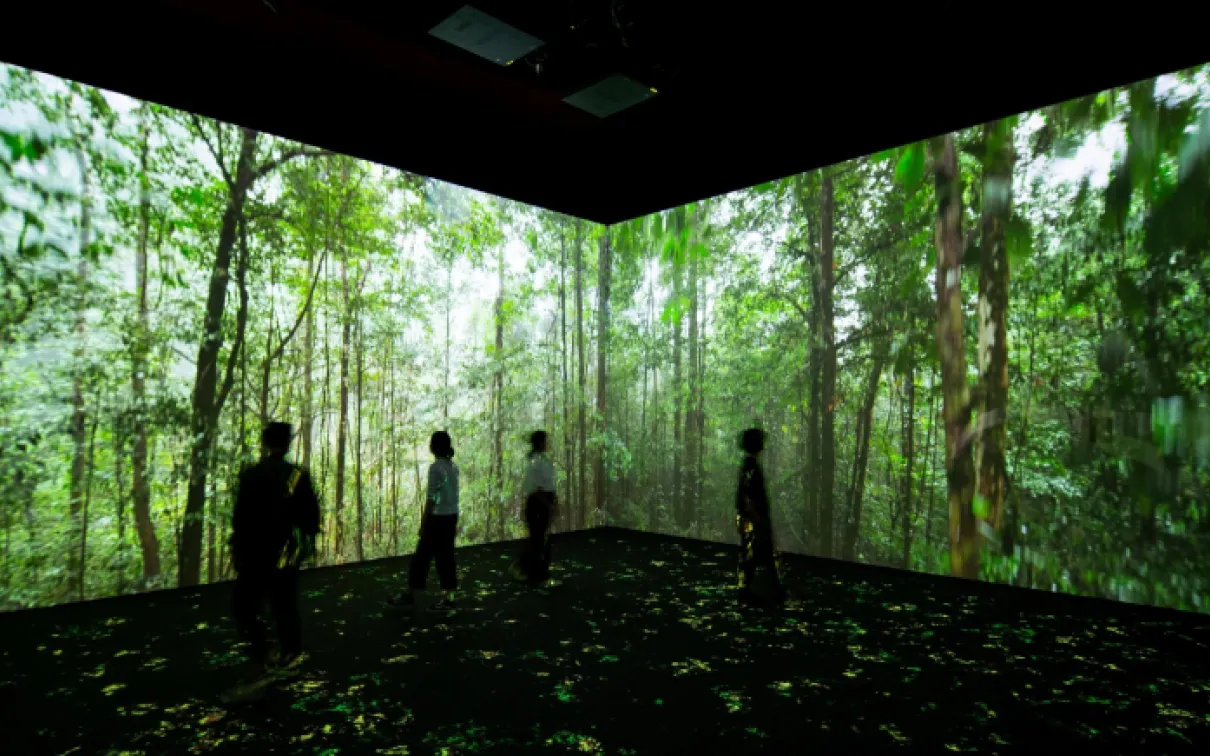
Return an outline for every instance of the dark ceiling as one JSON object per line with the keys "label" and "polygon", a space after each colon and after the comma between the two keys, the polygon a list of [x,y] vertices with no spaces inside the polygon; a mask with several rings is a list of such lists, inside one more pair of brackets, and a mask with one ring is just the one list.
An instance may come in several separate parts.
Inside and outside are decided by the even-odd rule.
{"label": "dark ceiling", "polygon": [[[1150,19],[1141,6],[1092,19],[1087,11],[1070,20],[1045,17],[1052,4],[902,4],[895,10],[846,3],[732,2],[713,4],[680,0],[477,0],[473,6],[546,42],[536,54],[503,68],[429,36],[426,32],[465,4],[435,0],[147,0],[117,3],[21,2],[4,7],[0,59],[599,222],[611,223],[1131,81],[1210,60],[1210,39],[1196,21],[1181,22],[1178,10]],[[622,73],[660,92],[648,102],[601,120],[564,103],[562,98],[613,73]]]}

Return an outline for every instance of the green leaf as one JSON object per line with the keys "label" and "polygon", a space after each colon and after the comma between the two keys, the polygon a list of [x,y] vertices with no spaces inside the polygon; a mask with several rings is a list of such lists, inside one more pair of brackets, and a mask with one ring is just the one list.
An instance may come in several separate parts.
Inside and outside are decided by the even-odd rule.
{"label": "green leaf", "polygon": [[895,156],[899,148],[894,148],[892,149],[884,150],[874,154],[869,157],[869,161],[872,163],[880,163],[892,160]]}
{"label": "green leaf", "polygon": [[902,154],[895,168],[895,181],[910,191],[914,191],[922,182],[924,173],[924,152],[923,147],[919,142],[906,148]]}
{"label": "green leaf", "polygon": [[1033,245],[1032,230],[1028,222],[1022,217],[1014,215],[1007,222],[1005,230],[1005,241],[1010,265],[1013,269],[1025,263],[1033,254]]}
{"label": "green leaf", "polygon": [[990,505],[988,500],[983,496],[979,494],[975,494],[972,500],[972,512],[977,518],[985,520],[990,516]]}

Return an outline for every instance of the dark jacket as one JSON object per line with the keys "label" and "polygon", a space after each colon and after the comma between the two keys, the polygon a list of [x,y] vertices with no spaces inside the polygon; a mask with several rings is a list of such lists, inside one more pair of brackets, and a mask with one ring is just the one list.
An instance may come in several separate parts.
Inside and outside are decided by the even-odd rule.
{"label": "dark jacket", "polygon": [[232,524],[232,552],[237,570],[251,566],[274,566],[286,550],[296,561],[300,550],[310,544],[319,531],[320,519],[319,502],[307,470],[290,463],[280,456],[271,456],[244,470],[240,476]]}
{"label": "dark jacket", "polygon": [[762,469],[757,459],[751,456],[745,456],[740,469],[736,498],[736,512],[748,518],[754,514],[759,518],[767,520],[769,513],[769,501]]}

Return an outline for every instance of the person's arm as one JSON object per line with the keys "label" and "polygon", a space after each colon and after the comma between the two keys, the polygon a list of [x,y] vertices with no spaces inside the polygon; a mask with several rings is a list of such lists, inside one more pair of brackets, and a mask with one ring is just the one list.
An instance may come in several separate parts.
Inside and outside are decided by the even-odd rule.
{"label": "person's arm", "polygon": [[229,543],[231,548],[232,564],[236,571],[240,570],[244,549],[242,539],[246,530],[249,513],[249,508],[247,488],[248,471],[244,470],[239,475],[232,518],[232,529]]}
{"label": "person's arm", "polygon": [[443,483],[441,472],[438,469],[436,464],[431,464],[429,470],[427,484],[427,489],[424,508],[421,518],[421,532],[422,534],[431,514],[442,493]]}
{"label": "person's arm", "polygon": [[298,518],[298,524],[300,535],[300,549],[299,562],[304,561],[311,558],[316,553],[315,542],[320,529],[321,515],[318,497],[309,474],[306,470],[301,470],[301,476],[295,496],[299,507]]}

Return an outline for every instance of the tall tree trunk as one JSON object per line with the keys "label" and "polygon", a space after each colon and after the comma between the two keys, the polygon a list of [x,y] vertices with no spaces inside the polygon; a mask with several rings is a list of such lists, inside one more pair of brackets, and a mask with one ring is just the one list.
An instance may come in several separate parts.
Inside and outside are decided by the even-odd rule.
{"label": "tall tree trunk", "polygon": [[836,353],[833,298],[834,260],[833,222],[834,214],[834,189],[832,176],[825,172],[821,179],[820,200],[820,254],[817,269],[819,300],[819,318],[822,354],[820,404],[820,437],[819,512],[820,556],[833,556],[833,515],[835,456],[834,422],[837,360]]}
{"label": "tall tree trunk", "polygon": [[979,557],[976,523],[971,507],[975,480],[969,429],[971,412],[969,387],[967,381],[962,319],[961,268],[963,245],[961,222],[961,183],[954,137],[951,133],[934,141],[933,155],[937,206],[936,227],[937,264],[936,287],[938,309],[937,339],[941,365],[944,415],[951,573],[955,576],[973,579],[978,577]]}
{"label": "tall tree trunk", "polygon": [[[302,450],[301,461],[303,467],[309,469],[311,462],[314,423],[312,362],[314,358],[314,307],[308,307],[305,317],[304,330],[304,352],[302,369],[303,373],[303,391],[300,428]],[[311,251],[308,263],[308,277],[317,280],[317,263]]]}
{"label": "tall tree trunk", "polygon": [[937,394],[930,383],[929,414],[929,424],[926,433],[925,458],[924,462],[927,468],[926,474],[922,476],[919,498],[923,499],[926,490],[928,494],[928,505],[925,517],[925,527],[924,544],[926,548],[931,548],[931,539],[934,496],[932,480],[935,466],[935,434],[937,410],[936,405]]}
{"label": "tall tree trunk", "polygon": [[339,414],[337,434],[335,495],[334,499],[335,537],[335,561],[339,562],[343,557],[344,535],[343,513],[346,470],[346,449],[348,442],[349,358],[353,313],[348,276],[347,252],[342,242],[341,267],[341,279],[344,304],[341,316],[340,372],[339,379]]}
{"label": "tall tree trunk", "polygon": [[501,540],[504,536],[504,525],[505,515],[501,505],[504,498],[503,491],[503,381],[504,359],[504,269],[503,246],[497,252],[498,286],[498,293],[495,304],[495,359],[496,367],[493,378],[493,460],[491,473],[492,483],[492,499],[489,504],[484,537],[490,539],[493,510],[498,508],[498,534]]}
{"label": "tall tree trunk", "polygon": [[[241,143],[235,173],[228,187],[227,204],[222,215],[207,294],[202,336],[200,340],[191,405],[191,448],[187,497],[179,551],[178,582],[183,587],[198,585],[200,577],[201,553],[208,468],[218,422],[225,396],[219,389],[219,357],[223,343],[222,324],[226,301],[230,265],[238,229],[243,223],[243,210],[246,196],[257,175],[253,162],[258,132],[241,128]],[[241,324],[227,362],[237,358],[243,337]],[[246,260],[241,259],[240,266],[246,268]]]}
{"label": "tall tree trunk", "polygon": [[[672,295],[674,306],[674,315],[671,322],[673,357],[673,375],[672,384],[668,388],[673,401],[673,448],[671,476],[672,480],[671,502],[674,520],[678,528],[683,530],[689,526],[689,513],[685,505],[686,498],[683,489],[683,454],[684,450],[683,427],[684,388],[682,370],[682,325],[681,300],[683,288],[682,275],[682,265],[678,257],[673,259],[673,270]],[[679,220],[681,211],[677,210],[674,216]],[[678,222],[677,233],[681,230]]]}
{"label": "tall tree trunk", "polygon": [[89,251],[91,244],[91,186],[89,162],[82,148],[77,147],[74,154],[81,174],[81,198],[77,279],[79,290],[76,304],[75,347],[73,354],[72,383],[72,411],[70,423],[70,433],[73,443],[69,493],[70,497],[71,538],[68,562],[67,591],[69,596],[81,596],[83,567],[78,544],[82,535],[81,514],[85,499],[88,431],[87,414],[84,395],[86,348],[85,340],[89,299],[87,291],[89,284]]}
{"label": "tall tree trunk", "polygon": [[1014,159],[1012,126],[1004,121],[997,121],[984,127],[984,139],[987,152],[984,164],[984,185],[982,211],[982,245],[980,261],[978,321],[978,354],[980,383],[979,434],[975,462],[977,473],[976,514],[987,522],[995,533],[1000,532],[1005,499],[1008,384],[1008,361],[1006,316],[1008,304],[1009,264],[1006,243],[1006,229],[1011,213],[1012,176]]}
{"label": "tall tree trunk", "polygon": [[859,536],[864,501],[865,485],[868,469],[868,459],[873,426],[873,414],[887,354],[887,346],[884,340],[880,340],[874,347],[874,354],[864,399],[857,421],[854,455],[853,471],[849,494],[849,515],[846,520],[840,557],[853,561],[856,557],[856,546]]}
{"label": "tall tree trunk", "polygon": [[902,565],[905,569],[910,568],[911,546],[911,531],[913,516],[913,494],[915,450],[915,368],[913,356],[909,354],[905,380],[905,411],[901,430],[902,442],[902,454],[905,466],[903,474],[901,516],[903,550]]}
{"label": "tall tree trunk", "polygon": [[78,575],[76,583],[78,592],[76,600],[83,600],[85,596],[85,580],[87,557],[89,521],[89,511],[92,495],[92,491],[95,466],[95,447],[96,435],[99,423],[99,396],[98,406],[93,414],[90,431],[89,430],[85,481],[85,490],[81,512],[80,537],[80,548],[78,562]]}
{"label": "tall tree trunk", "polygon": [[576,337],[578,354],[578,391],[577,395],[578,413],[578,477],[576,511],[576,527],[581,528],[588,527],[585,496],[587,469],[586,385],[586,360],[584,338],[583,297],[583,238],[581,221],[576,220],[575,274]]}
{"label": "tall tree trunk", "polygon": [[[684,462],[686,473],[684,483],[683,506],[690,521],[701,520],[698,512],[696,468],[697,427],[698,364],[699,360],[698,349],[698,256],[690,244],[688,252],[688,347],[689,351],[687,404],[685,414],[685,426],[684,439],[685,445]],[[700,226],[700,202],[692,219],[695,226]],[[690,230],[691,236],[698,228]]]}
{"label": "tall tree trunk", "polygon": [[146,384],[150,331],[148,296],[149,286],[148,263],[148,249],[150,225],[149,132],[144,108],[140,130],[140,195],[138,233],[135,255],[136,300],[137,314],[131,351],[131,369],[133,436],[133,446],[131,455],[132,475],[132,511],[140,546],[142,561],[142,582],[144,586],[156,580],[161,572],[159,545],[151,513],[151,497],[147,466],[148,442]]}
{"label": "tall tree trunk", "polygon": [[454,260],[452,252],[447,264],[445,328],[445,334],[443,400],[443,428],[448,430],[449,424],[450,382],[451,372],[451,317],[453,286],[452,277]]}
{"label": "tall tree trunk", "polygon": [[365,519],[363,481],[363,425],[364,365],[363,361],[364,351],[364,336],[362,320],[358,312],[356,350],[357,375],[355,463],[355,479],[356,533],[356,553],[358,562],[364,561]]}
{"label": "tall tree trunk", "polygon": [[599,241],[598,278],[598,328],[597,351],[597,412],[599,419],[600,447],[596,456],[595,483],[595,510],[602,515],[607,515],[608,495],[608,478],[605,459],[607,451],[606,435],[609,427],[607,402],[608,392],[607,357],[609,346],[610,312],[610,295],[612,260],[610,232],[606,229]]}
{"label": "tall tree trunk", "polygon": [[121,414],[115,414],[112,430],[113,460],[115,516],[117,527],[117,541],[113,568],[115,575],[115,594],[120,595],[126,592],[128,549],[126,530],[126,506],[123,459],[126,455],[126,435]]}
{"label": "tall tree trunk", "polygon": [[563,504],[559,508],[564,531],[575,527],[572,511],[575,499],[575,485],[573,465],[573,455],[574,439],[572,432],[572,413],[570,397],[570,376],[568,360],[567,336],[566,267],[566,226],[561,224],[559,233],[560,243],[560,257],[559,308],[562,362],[561,366],[562,376],[563,411],[561,417],[564,434],[564,470],[566,485],[563,493]]}

